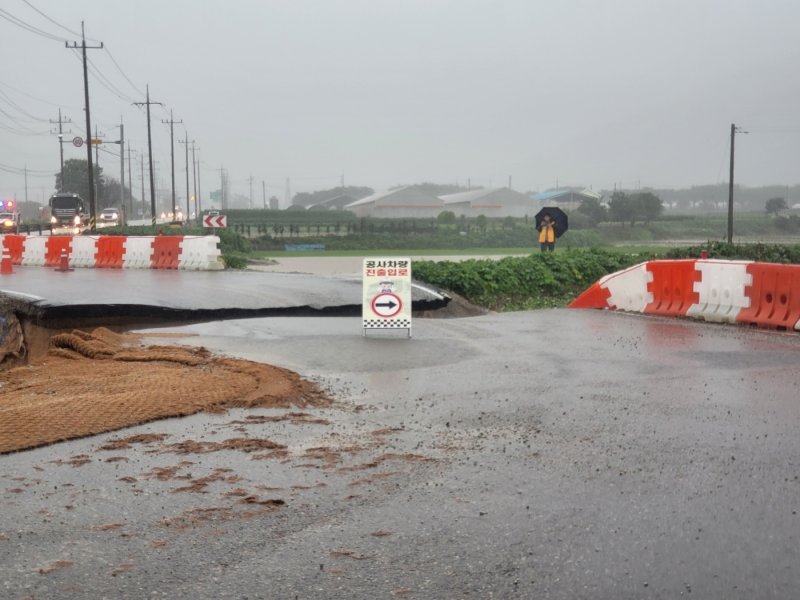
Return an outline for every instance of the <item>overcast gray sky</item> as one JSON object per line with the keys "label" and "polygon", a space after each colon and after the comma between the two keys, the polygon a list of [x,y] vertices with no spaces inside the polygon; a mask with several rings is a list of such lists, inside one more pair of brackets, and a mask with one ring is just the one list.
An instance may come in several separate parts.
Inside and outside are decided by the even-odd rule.
{"label": "overcast gray sky", "polygon": [[[731,122],[750,132],[736,137],[736,182],[744,185],[793,184],[800,182],[800,80],[798,76],[800,3],[795,0],[228,0],[2,0],[0,14],[0,193],[25,199],[23,168],[27,167],[29,200],[41,201],[51,194],[59,161],[57,136],[49,134],[59,109],[72,120],[66,138],[86,135],[80,58],[63,43],[78,41],[82,20],[90,44],[104,43],[105,49],[87,51],[97,75],[90,74],[91,116],[106,139],[117,140],[121,118],[131,148],[146,152],[146,121],[143,110],[130,104],[142,100],[148,83],[153,107],[154,155],[160,188],[170,187],[169,110],[174,112],[176,138],[197,141],[203,195],[219,187],[219,168],[227,169],[234,192],[248,195],[252,175],[255,204],[260,205],[263,180],[270,195],[284,196],[288,176],[292,193],[333,187],[341,183],[379,188],[424,181],[492,186],[506,185],[510,175],[514,189],[542,191],[560,185],[583,185],[598,190],[614,187],[682,187],[727,181]],[[185,146],[175,141],[178,198],[185,198]],[[103,151],[99,164],[118,179],[119,159]],[[139,155],[134,154],[134,194],[140,195]],[[65,144],[65,158],[85,158],[85,151]]]}

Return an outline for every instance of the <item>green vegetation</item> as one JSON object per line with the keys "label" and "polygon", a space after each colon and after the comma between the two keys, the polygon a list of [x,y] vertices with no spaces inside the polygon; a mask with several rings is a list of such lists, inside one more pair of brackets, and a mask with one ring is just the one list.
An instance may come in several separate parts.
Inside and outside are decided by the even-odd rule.
{"label": "green vegetation", "polygon": [[[423,248],[449,250],[498,247],[531,250],[537,247],[537,236],[531,218],[488,218],[484,216],[473,218],[456,217],[451,211],[443,211],[438,218],[418,219],[392,219],[358,218],[348,211],[279,211],[243,210],[227,212],[229,228],[250,240],[255,251],[281,252],[288,243],[323,244],[328,251]],[[557,241],[557,249],[604,247],[622,244],[667,244],[675,245],[725,239],[727,235],[727,214],[718,213],[705,215],[667,214],[652,218],[645,212],[638,212],[631,225],[630,215],[621,222],[609,222],[597,206],[587,206],[583,209],[570,212],[570,230]],[[800,214],[770,214],[763,212],[736,214],[734,226],[735,241],[763,241],[800,234]],[[641,199],[645,207],[652,198],[644,194]]]}
{"label": "green vegetation", "polygon": [[[250,255],[246,248],[237,248],[232,239],[223,240],[224,256],[239,259],[247,256],[362,255],[366,252],[409,255],[520,254],[499,260],[431,261],[414,261],[414,277],[458,294],[475,304],[502,311],[564,306],[602,276],[652,258],[676,258],[699,257],[704,249],[710,258],[743,259],[769,262],[800,263],[800,246],[768,244],[762,240],[783,239],[800,232],[800,215],[770,215],[765,212],[738,214],[734,225],[737,238],[756,242],[726,245],[727,215],[721,214],[696,216],[637,213],[641,219],[651,218],[650,222],[635,221],[592,223],[597,207],[590,207],[589,213],[571,212],[571,229],[558,240],[556,252],[542,255],[536,248],[535,232],[529,219],[464,219],[445,212],[437,219],[355,219],[337,234],[317,235],[318,225],[311,221],[291,228],[292,235],[249,235]],[[292,243],[323,244],[326,250],[313,252],[285,252],[284,245]],[[652,197],[642,196],[643,207],[652,204]],[[237,231],[248,234],[241,225]]]}
{"label": "green vegetation", "polygon": [[800,264],[800,245],[742,244],[729,244],[721,242],[709,242],[703,245],[667,249],[657,252],[622,252],[603,249],[579,249],[553,253],[537,253],[524,257],[508,257],[499,261],[485,260],[470,260],[459,262],[415,261],[413,267],[415,278],[461,295],[474,304],[499,311],[506,311],[565,306],[593,283],[605,275],[651,259],[660,258],[698,258],[704,250],[708,257],[735,260],[751,260],[763,262]]}
{"label": "green vegetation", "polygon": [[416,261],[413,265],[414,278],[459,294],[474,304],[498,311],[521,310],[564,306],[602,276],[649,259],[651,255],[644,255],[614,252],[597,249],[548,253],[536,253],[522,257],[507,257],[498,261],[488,260],[468,260],[457,262]]}
{"label": "green vegetation", "polygon": [[728,244],[724,242],[708,242],[702,245],[677,248],[672,248],[664,253],[664,258],[697,258],[704,250],[710,259],[745,260],[783,264],[800,264],[800,244],[791,245],[758,243],[750,244]]}
{"label": "green vegetation", "polygon": [[[734,259],[800,264],[800,244],[780,245],[766,240],[793,242],[800,231],[800,218],[797,214],[745,213],[735,216],[735,244],[726,244],[727,215],[653,215],[651,221],[629,221],[611,223],[599,218],[598,206],[570,213],[570,230],[558,240],[556,252],[541,254],[536,246],[536,232],[530,219],[466,219],[445,211],[436,219],[362,219],[344,211],[228,211],[230,228],[217,230],[223,257],[228,268],[244,268],[251,258],[291,256],[362,256],[366,253],[418,256],[445,255],[505,255],[501,260],[414,261],[414,277],[462,296],[473,303],[498,311],[563,307],[602,276],[653,258],[698,258],[704,250],[710,258]],[[104,233],[135,235],[205,235],[209,231],[193,225],[177,228],[167,226],[103,229]],[[287,244],[323,244],[325,251],[286,252]],[[652,202],[645,195],[642,202]]]}

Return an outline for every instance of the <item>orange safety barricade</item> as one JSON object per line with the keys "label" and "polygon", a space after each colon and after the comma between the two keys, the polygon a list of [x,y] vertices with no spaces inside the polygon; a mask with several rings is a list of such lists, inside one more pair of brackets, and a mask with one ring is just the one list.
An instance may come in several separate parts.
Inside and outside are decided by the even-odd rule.
{"label": "orange safety barricade", "polygon": [[737,317],[737,322],[755,325],[766,328],[793,330],[800,319],[800,265],[753,263],[747,266],[747,272],[752,275],[752,284],[745,287],[745,295],[750,298],[750,307],[741,309]]}
{"label": "orange safety barricade", "polygon": [[3,237],[3,248],[8,249],[10,254],[11,260],[13,264],[17,265],[21,264],[24,252],[26,236],[22,235],[8,234]]}
{"label": "orange safety barricade", "polygon": [[153,251],[151,258],[151,268],[156,269],[178,269],[179,265],[179,259],[181,250],[180,245],[183,240],[183,236],[168,236],[160,235],[154,237],[152,245]]}
{"label": "orange safety barricade", "polygon": [[95,267],[100,268],[114,268],[121,269],[123,266],[123,259],[125,251],[124,245],[127,238],[126,236],[99,236],[96,242],[95,263]]}
{"label": "orange safety barricade", "polygon": [[667,316],[685,316],[690,306],[699,302],[699,294],[694,291],[694,283],[700,280],[702,273],[695,269],[696,260],[658,260],[648,262],[646,269],[653,274],[653,280],[647,284],[647,290],[652,294],[653,300],[646,305],[643,313]]}
{"label": "orange safety barricade", "polygon": [[589,288],[582,293],[568,305],[568,308],[606,309],[610,308],[609,303],[609,299],[611,295],[610,291],[606,288],[601,286],[600,282],[596,282]]}
{"label": "orange safety barricade", "polygon": [[62,251],[66,251],[68,256],[71,252],[72,236],[51,236],[46,240],[46,248],[44,266],[54,267],[59,266],[61,259]]}

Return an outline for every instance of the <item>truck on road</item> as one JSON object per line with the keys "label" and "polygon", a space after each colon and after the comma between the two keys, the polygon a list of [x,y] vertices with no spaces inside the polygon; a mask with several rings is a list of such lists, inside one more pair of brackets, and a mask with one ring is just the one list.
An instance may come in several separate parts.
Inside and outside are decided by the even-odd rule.
{"label": "truck on road", "polygon": [[50,216],[50,221],[52,229],[59,228],[83,228],[89,224],[90,213],[88,203],[75,193],[58,192],[49,199]]}

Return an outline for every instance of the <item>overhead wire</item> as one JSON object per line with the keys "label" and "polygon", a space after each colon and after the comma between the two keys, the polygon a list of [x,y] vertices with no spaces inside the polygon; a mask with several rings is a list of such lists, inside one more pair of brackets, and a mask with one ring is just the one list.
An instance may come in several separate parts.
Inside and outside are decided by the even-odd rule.
{"label": "overhead wire", "polygon": [[33,169],[29,169],[25,167],[16,167],[2,163],[0,163],[0,170],[10,173],[17,174],[27,174],[33,176],[51,176],[52,172],[49,170]]}
{"label": "overhead wire", "polygon": [[[18,120],[15,116],[1,108],[0,109],[0,114],[4,115],[10,119],[13,123],[15,125],[23,130],[20,134],[27,135],[41,135],[41,133],[34,130],[28,127]],[[14,128],[9,128],[6,124],[5,128],[10,131],[14,131]]]}
{"label": "overhead wire", "polygon": [[25,131],[16,129],[7,125],[0,123],[0,129],[7,131],[16,135],[27,136],[42,136],[49,135],[50,131],[43,131],[39,132],[32,130]]}
{"label": "overhead wire", "polygon": [[81,34],[73,31],[70,29],[62,25],[31,4],[28,0],[21,0],[26,4],[33,10],[52,23],[71,34],[78,37],[81,37]]}
{"label": "overhead wire", "polygon": [[54,41],[65,42],[69,42],[64,38],[47,32],[27,23],[3,9],[0,9],[0,17],[23,29],[40,36]]}
{"label": "overhead wire", "polygon": [[49,120],[45,118],[40,118],[33,115],[28,112],[11,99],[5,92],[0,89],[0,96],[5,99],[7,103],[18,111],[26,116],[30,119],[37,122],[49,122]]}
{"label": "overhead wire", "polygon": [[107,46],[103,46],[105,50],[112,62],[127,81],[140,97],[145,95],[133,82],[127,75],[120,66],[111,54]]}
{"label": "overhead wire", "polygon": [[[105,77],[87,56],[87,69],[94,77],[96,82],[120,99],[130,102],[132,99],[117,88]],[[79,62],[83,63],[83,58],[76,48],[71,48],[73,51],[73,55]]]}
{"label": "overhead wire", "polygon": [[104,75],[91,59],[86,59],[94,75],[106,82],[108,89],[115,92],[115,93],[119,98],[128,102],[133,101],[133,98],[125,93],[112,83],[110,79]]}
{"label": "overhead wire", "polygon": [[49,101],[38,97],[17,88],[11,85],[4,82],[0,81],[0,87],[9,89],[34,100],[56,107],[63,108],[70,110],[79,111],[83,109],[81,107],[67,106]]}
{"label": "overhead wire", "polygon": [[[36,26],[4,9],[0,9],[0,17],[22,29],[47,39],[65,43],[69,49],[73,49],[73,55],[82,62],[82,56],[78,51],[80,47],[70,43],[66,38]],[[135,103],[134,99],[122,90],[91,60],[87,58],[87,68],[97,83],[118,98],[132,104],[145,113],[144,107]],[[37,131],[23,124],[17,116],[0,109],[0,113],[4,114],[13,124],[0,123],[0,129],[19,135],[50,135],[50,131]],[[96,41],[63,25],[38,8],[28,0],[22,0],[28,7],[50,23],[70,34],[83,40]],[[141,96],[145,95],[126,73],[108,48],[103,43],[103,48],[116,69],[136,93]],[[1,95],[9,105],[27,117],[39,122],[48,122],[48,119],[41,119],[26,111],[8,95],[0,91]],[[3,87],[43,103],[61,108],[64,106],[35,96],[11,86],[0,83]],[[164,139],[166,131],[155,127],[155,136],[154,145],[162,148],[166,145]],[[4,172],[19,174],[25,172],[4,164]],[[119,154],[100,148],[103,152],[119,158]],[[79,107],[65,107],[72,110],[84,110]],[[167,109],[163,104],[159,104],[166,115]]]}

